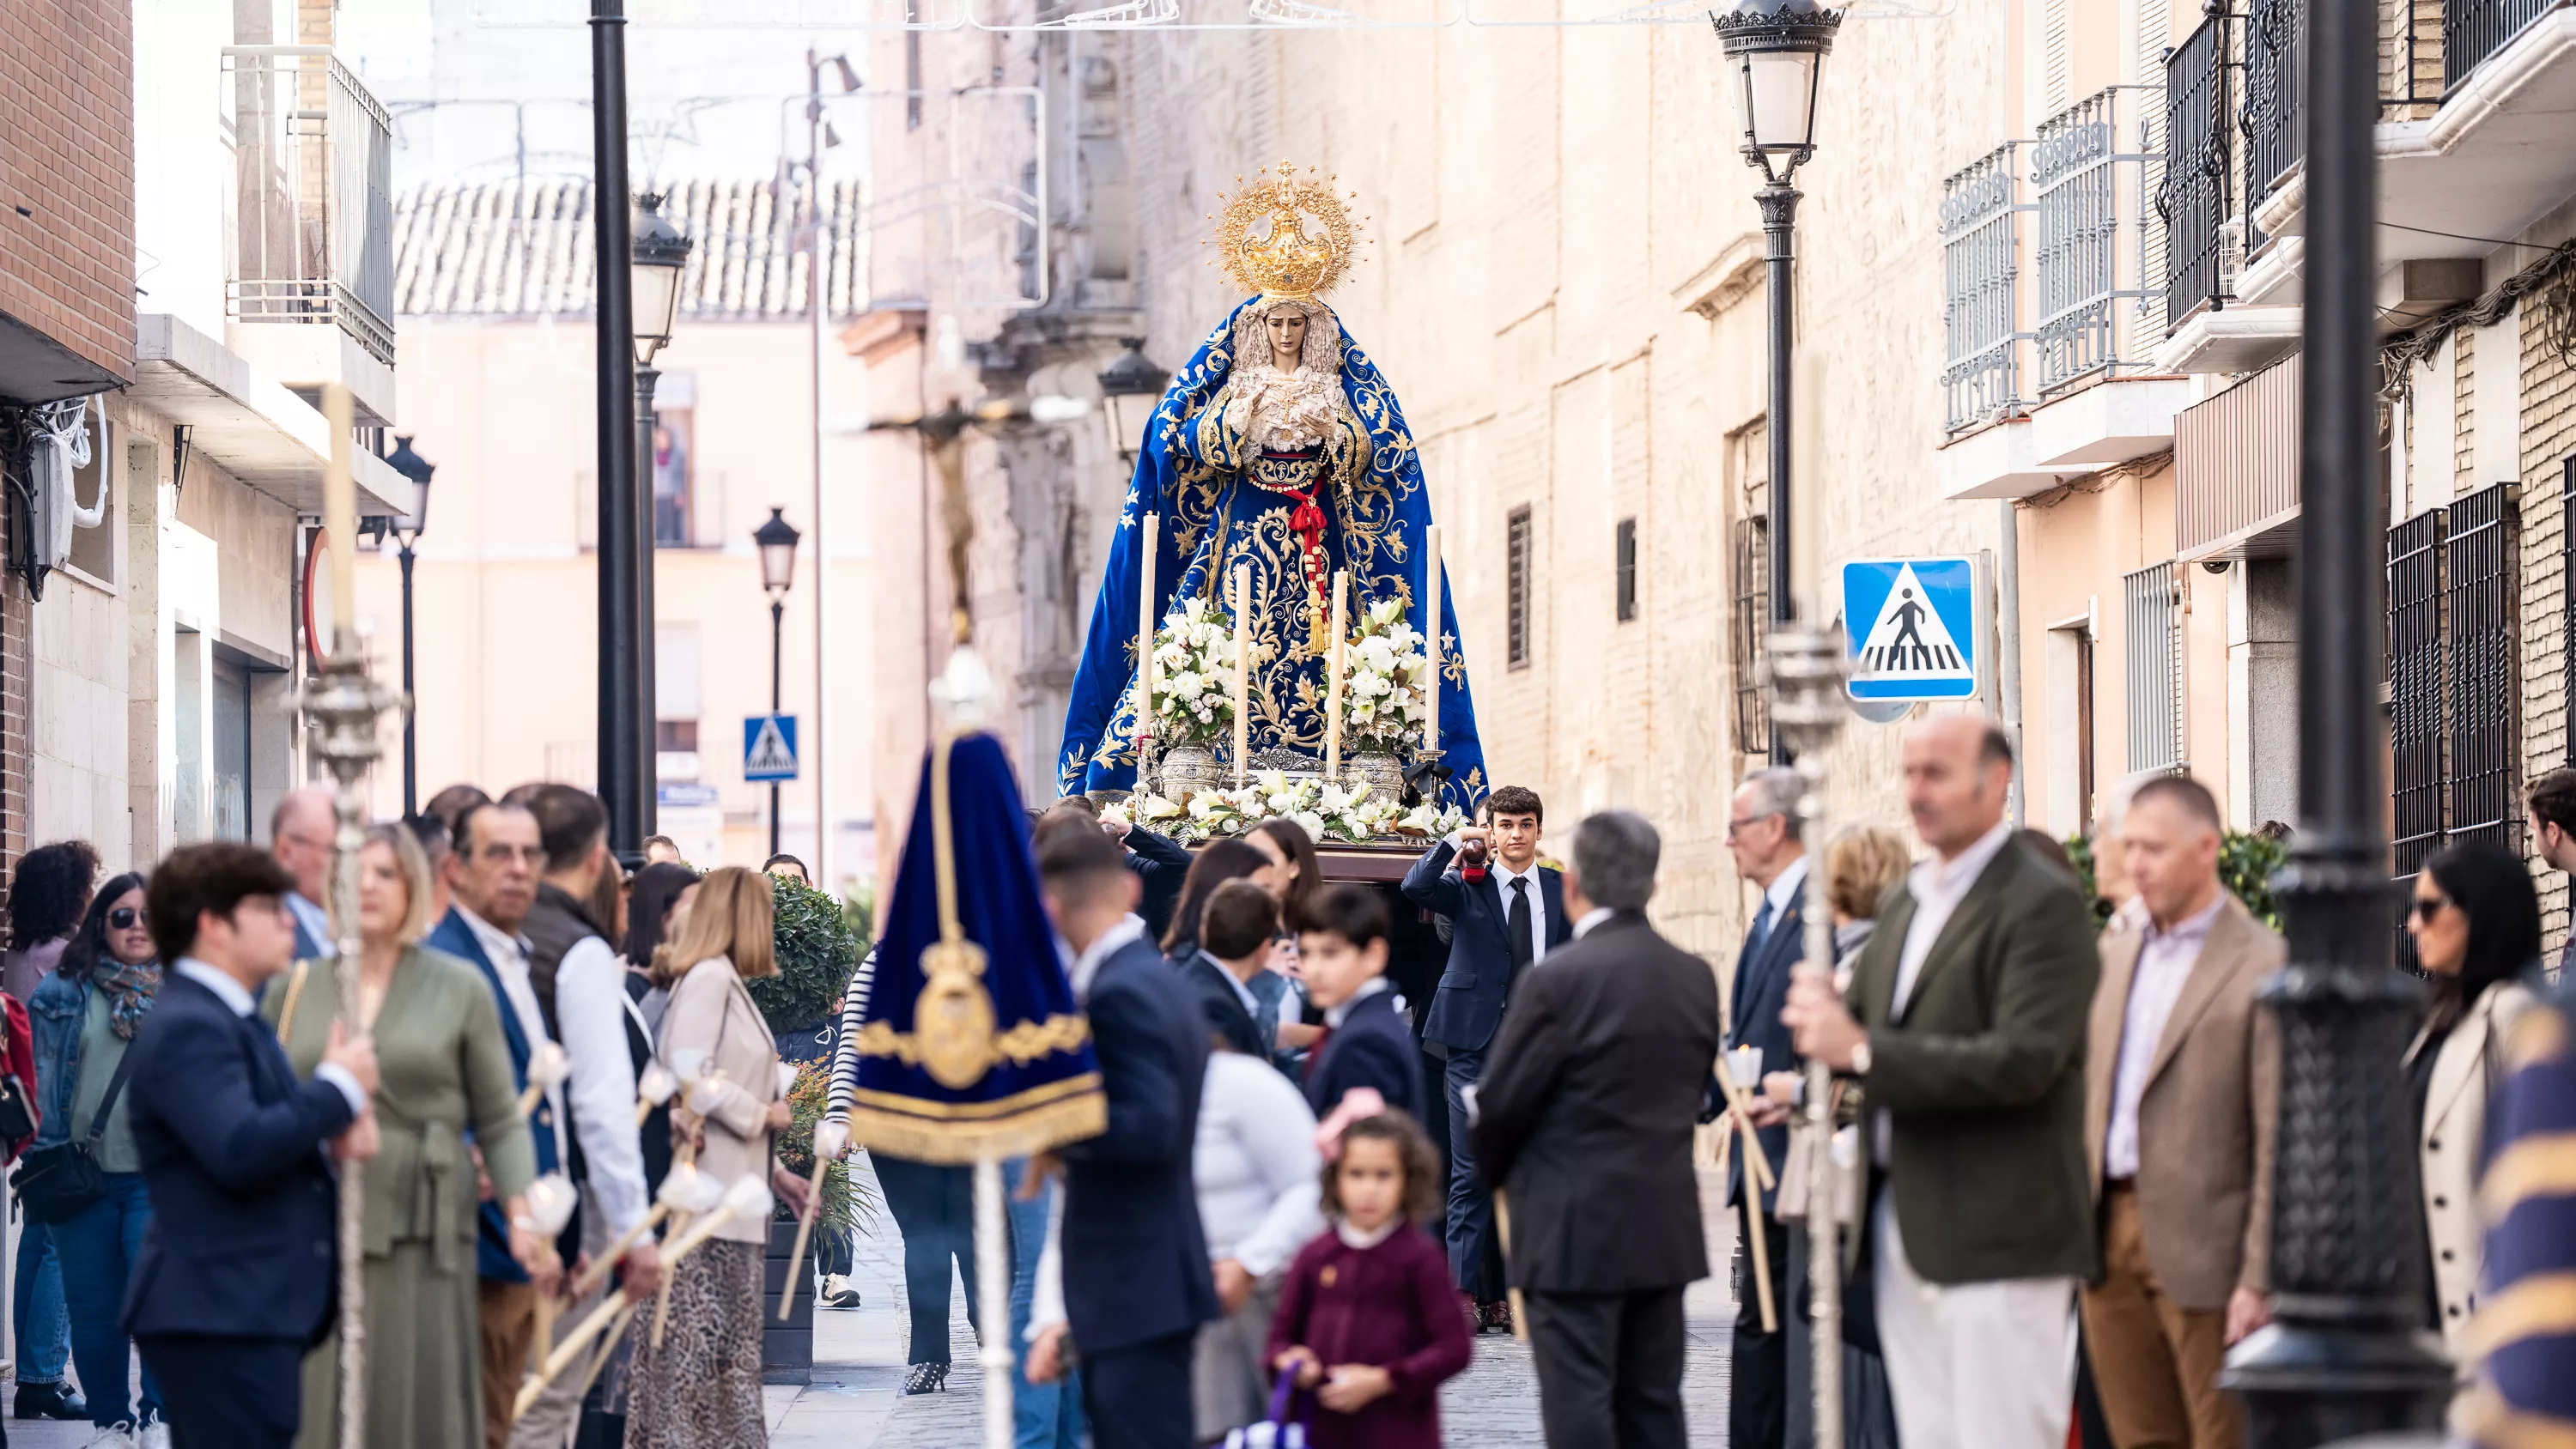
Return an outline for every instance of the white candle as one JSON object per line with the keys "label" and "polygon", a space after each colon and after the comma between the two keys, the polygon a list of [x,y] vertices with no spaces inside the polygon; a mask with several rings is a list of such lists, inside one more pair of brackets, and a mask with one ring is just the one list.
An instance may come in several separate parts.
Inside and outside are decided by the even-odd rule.
{"label": "white candle", "polygon": [[1422,751],[1427,756],[1438,751],[1439,719],[1438,701],[1441,664],[1442,613],[1442,569],[1439,525],[1433,524],[1425,529],[1425,623],[1423,627],[1429,671],[1424,686],[1425,712]]}
{"label": "white candle", "polygon": [[1154,654],[1157,634],[1156,575],[1159,518],[1156,513],[1146,512],[1142,521],[1142,557],[1139,604],[1137,694],[1134,729],[1139,767],[1143,765],[1146,748],[1153,731]]}
{"label": "white candle", "polygon": [[1337,569],[1333,576],[1330,622],[1331,631],[1327,652],[1326,779],[1337,785],[1341,779],[1341,737],[1347,627],[1346,596],[1347,572]]}
{"label": "white candle", "polygon": [[322,642],[326,658],[341,653],[344,640],[351,638],[355,620],[354,565],[357,539],[355,492],[352,469],[353,396],[345,386],[327,383],[322,390],[322,408],[330,441],[324,483],[324,530],[330,546],[330,582],[335,638]]}
{"label": "white candle", "polygon": [[1232,603],[1235,639],[1235,666],[1233,699],[1235,775],[1238,788],[1246,782],[1248,769],[1249,722],[1248,695],[1250,635],[1249,624],[1250,572],[1249,567],[1239,567],[1233,575]]}

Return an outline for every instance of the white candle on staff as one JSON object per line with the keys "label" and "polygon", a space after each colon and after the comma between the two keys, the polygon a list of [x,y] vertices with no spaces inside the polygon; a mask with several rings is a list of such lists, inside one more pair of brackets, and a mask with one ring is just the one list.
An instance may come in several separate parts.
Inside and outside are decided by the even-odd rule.
{"label": "white candle on staff", "polygon": [[324,529],[329,541],[331,565],[330,581],[335,637],[324,644],[327,654],[339,654],[342,639],[350,635],[355,622],[354,569],[356,531],[356,497],[352,471],[354,397],[344,385],[326,384],[322,390],[322,408],[330,441],[324,485]]}
{"label": "white candle on staff", "polygon": [[1345,642],[1347,630],[1346,597],[1347,572],[1337,569],[1334,575],[1330,619],[1331,634],[1327,652],[1328,681],[1326,731],[1326,778],[1337,785],[1341,778],[1341,730],[1345,673]]}
{"label": "white candle on staff", "polygon": [[1250,570],[1238,567],[1233,576],[1232,601],[1235,638],[1235,664],[1233,697],[1235,775],[1238,788],[1246,782],[1248,772],[1249,713],[1248,708]]}
{"label": "white candle on staff", "polygon": [[1438,696],[1441,664],[1442,614],[1442,569],[1439,525],[1432,524],[1425,531],[1425,618],[1426,656],[1430,668],[1424,686],[1425,716],[1422,752],[1427,756],[1437,751],[1439,736]]}
{"label": "white candle on staff", "polygon": [[1137,700],[1134,731],[1139,744],[1139,763],[1141,767],[1144,744],[1153,732],[1154,653],[1157,633],[1156,574],[1159,516],[1148,511],[1143,515],[1142,538],[1142,565],[1139,606]]}

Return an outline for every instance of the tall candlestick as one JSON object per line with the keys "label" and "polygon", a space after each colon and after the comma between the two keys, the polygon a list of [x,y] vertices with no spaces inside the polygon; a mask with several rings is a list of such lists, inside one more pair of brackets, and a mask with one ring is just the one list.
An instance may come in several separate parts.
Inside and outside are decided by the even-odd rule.
{"label": "tall candlestick", "polygon": [[[1155,671],[1154,657],[1158,623],[1156,603],[1156,568],[1158,552],[1158,513],[1146,512],[1142,521],[1142,559],[1139,600],[1137,693],[1134,734],[1139,771],[1145,768],[1146,754],[1154,732],[1153,694]],[[1146,784],[1140,777],[1136,785],[1140,791]]]}
{"label": "tall candlestick", "polygon": [[1337,786],[1341,779],[1341,737],[1346,666],[1347,608],[1346,601],[1347,571],[1337,569],[1333,577],[1330,623],[1331,633],[1327,654],[1326,779]]}
{"label": "tall candlestick", "polygon": [[1235,659],[1233,706],[1235,780],[1239,789],[1246,781],[1248,773],[1249,718],[1248,695],[1250,638],[1249,625],[1250,569],[1239,567],[1233,574],[1232,603],[1234,619]]}
{"label": "tall candlestick", "polygon": [[1425,714],[1422,749],[1425,757],[1437,752],[1439,738],[1439,714],[1438,703],[1441,666],[1442,616],[1442,584],[1441,535],[1439,525],[1433,524],[1425,529],[1425,616],[1426,658],[1430,667],[1424,686]]}

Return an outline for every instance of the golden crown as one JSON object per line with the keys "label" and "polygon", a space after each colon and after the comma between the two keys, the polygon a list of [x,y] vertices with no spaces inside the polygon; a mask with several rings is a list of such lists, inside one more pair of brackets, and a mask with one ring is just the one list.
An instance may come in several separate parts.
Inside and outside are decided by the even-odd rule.
{"label": "golden crown", "polygon": [[1225,275],[1243,290],[1270,297],[1308,301],[1332,287],[1347,271],[1361,242],[1357,222],[1330,184],[1338,177],[1316,179],[1310,167],[1304,178],[1285,160],[1257,172],[1249,184],[1236,177],[1240,189],[1230,196],[1220,195],[1222,208],[1208,218],[1216,223],[1212,238]]}

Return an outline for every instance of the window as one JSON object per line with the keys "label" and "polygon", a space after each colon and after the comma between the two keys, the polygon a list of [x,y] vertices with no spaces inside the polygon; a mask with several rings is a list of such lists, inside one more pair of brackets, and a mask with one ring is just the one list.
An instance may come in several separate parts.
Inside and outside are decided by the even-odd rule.
{"label": "window", "polygon": [[1616,620],[1623,623],[1635,620],[1638,612],[1637,552],[1636,521],[1633,517],[1617,521],[1615,532]]}
{"label": "window", "polygon": [[1526,668],[1531,662],[1531,631],[1533,544],[1532,511],[1525,505],[1510,511],[1507,526],[1507,662],[1510,669]]}
{"label": "window", "polygon": [[654,543],[657,547],[690,547],[696,543],[692,506],[693,492],[694,412],[692,407],[656,407],[653,428],[653,454],[651,466]]}
{"label": "window", "polygon": [[696,752],[698,748],[699,722],[693,719],[685,720],[658,720],[656,725],[657,750],[661,752]]}
{"label": "window", "polygon": [[2174,563],[2167,562],[2123,576],[2127,630],[2127,763],[2129,771],[2178,771],[2182,763],[2182,669],[2180,597]]}
{"label": "window", "polygon": [[212,771],[210,836],[219,840],[251,840],[253,826],[250,804],[253,782],[251,759],[251,670],[243,663],[218,651],[212,659]]}
{"label": "window", "polygon": [[1766,515],[1757,514],[1738,518],[1733,525],[1733,608],[1730,635],[1730,667],[1736,694],[1737,750],[1750,754],[1768,753],[1770,746],[1769,692],[1765,685],[1763,662],[1770,615],[1769,582],[1769,541]]}

